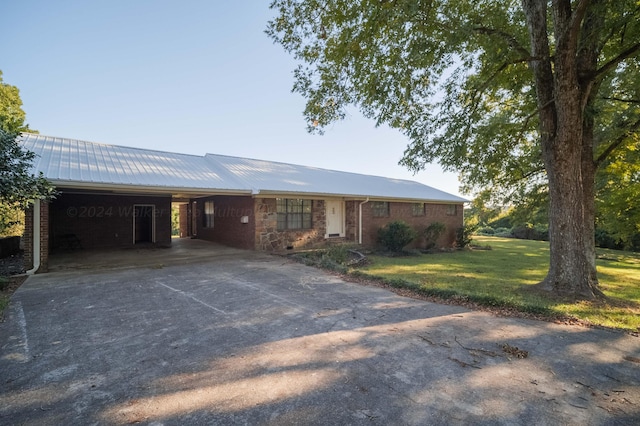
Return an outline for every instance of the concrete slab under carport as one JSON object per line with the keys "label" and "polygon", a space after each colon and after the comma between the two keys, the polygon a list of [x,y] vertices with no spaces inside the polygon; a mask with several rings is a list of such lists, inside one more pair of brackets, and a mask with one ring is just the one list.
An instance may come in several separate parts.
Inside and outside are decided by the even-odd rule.
{"label": "concrete slab under carport", "polygon": [[161,267],[214,260],[217,256],[231,256],[236,255],[241,256],[245,251],[205,240],[188,238],[175,238],[171,239],[171,246],[165,247],[148,244],[139,244],[134,247],[85,250],[81,248],[73,250],[60,250],[50,255],[49,260],[49,272],[56,272],[70,270],[138,268],[136,267]]}
{"label": "concrete slab under carport", "polygon": [[[286,424],[381,424],[498,424],[575,425],[636,424],[640,415],[640,340],[636,337],[608,331],[511,318],[405,298],[382,289],[357,285],[277,256],[240,250],[205,261],[162,266],[151,264],[133,268],[71,270],[33,276],[14,294],[4,323],[0,324],[0,423],[15,424]],[[530,352],[526,360],[509,356],[500,349],[506,343]]]}

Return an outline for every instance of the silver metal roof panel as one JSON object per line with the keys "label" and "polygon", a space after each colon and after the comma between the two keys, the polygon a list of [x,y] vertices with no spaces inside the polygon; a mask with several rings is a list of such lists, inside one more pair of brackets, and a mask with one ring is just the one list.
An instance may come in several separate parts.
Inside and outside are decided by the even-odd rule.
{"label": "silver metal roof panel", "polygon": [[463,202],[467,200],[414,181],[381,177],[291,164],[211,154],[207,154],[206,157],[216,169],[223,168],[247,184],[255,194],[269,192],[321,194],[341,196],[403,199],[437,201]]}
{"label": "silver metal roof panel", "polygon": [[33,172],[41,172],[54,183],[77,184],[86,188],[90,184],[143,188],[161,188],[215,191],[233,191],[257,195],[280,194],[320,195],[327,196],[453,202],[457,203],[468,201],[462,198],[414,181],[388,178],[277,162],[210,154],[199,156],[111,145],[25,133],[20,140],[23,147],[37,155],[33,165]]}
{"label": "silver metal roof panel", "polygon": [[242,188],[242,182],[236,180],[223,169],[214,170],[204,157],[89,142],[31,134],[23,134],[21,139],[22,147],[37,154],[33,164],[33,170],[37,172],[42,171],[46,178],[55,181],[112,184],[157,187],[234,190]]}

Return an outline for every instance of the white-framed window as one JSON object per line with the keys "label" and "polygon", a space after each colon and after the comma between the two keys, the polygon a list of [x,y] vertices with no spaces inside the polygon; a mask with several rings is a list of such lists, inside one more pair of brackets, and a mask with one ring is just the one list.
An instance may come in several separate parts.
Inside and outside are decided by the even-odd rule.
{"label": "white-framed window", "polygon": [[456,216],[457,214],[457,205],[453,204],[451,204],[447,206],[447,213],[445,213],[449,216]]}

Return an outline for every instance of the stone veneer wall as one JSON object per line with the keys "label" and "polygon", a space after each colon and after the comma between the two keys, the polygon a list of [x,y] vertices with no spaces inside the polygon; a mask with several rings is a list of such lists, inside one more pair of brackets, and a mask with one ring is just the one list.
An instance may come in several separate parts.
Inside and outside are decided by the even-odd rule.
{"label": "stone veneer wall", "polygon": [[277,221],[276,198],[263,198],[261,199],[256,199],[254,204],[255,214],[255,246],[256,250],[267,251],[272,251],[283,250],[293,248],[297,249],[300,248],[312,247],[324,243],[324,238],[326,227],[326,219],[325,204],[324,200],[312,200],[312,228],[301,230],[277,230]]}

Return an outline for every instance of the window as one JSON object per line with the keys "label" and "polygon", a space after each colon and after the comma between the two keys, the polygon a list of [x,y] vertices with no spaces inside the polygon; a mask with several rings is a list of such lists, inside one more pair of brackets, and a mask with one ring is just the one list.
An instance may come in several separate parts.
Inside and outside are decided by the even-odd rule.
{"label": "window", "polygon": [[214,202],[212,201],[205,201],[204,204],[204,227],[207,228],[213,228],[214,226]]}
{"label": "window", "polygon": [[447,206],[447,215],[450,216],[456,216],[457,214],[457,205],[452,204]]}
{"label": "window", "polygon": [[424,216],[425,214],[425,203],[413,203],[412,206],[412,215],[415,216]]}
{"label": "window", "polygon": [[372,213],[373,217],[388,217],[389,215],[389,203],[387,202],[375,201],[377,202],[372,202],[371,205]]}
{"label": "window", "polygon": [[298,229],[310,229],[312,226],[312,200],[294,199],[277,199],[277,230]]}

